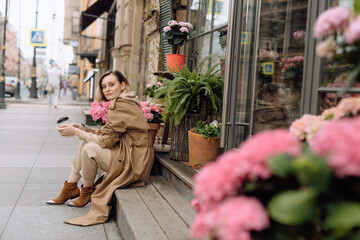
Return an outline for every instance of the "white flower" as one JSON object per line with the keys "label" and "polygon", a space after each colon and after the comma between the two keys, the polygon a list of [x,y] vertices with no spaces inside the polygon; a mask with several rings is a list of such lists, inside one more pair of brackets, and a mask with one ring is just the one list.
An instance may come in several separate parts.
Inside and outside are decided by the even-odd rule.
{"label": "white flower", "polygon": [[210,127],[217,128],[219,127],[219,123],[215,120],[213,121],[209,124]]}

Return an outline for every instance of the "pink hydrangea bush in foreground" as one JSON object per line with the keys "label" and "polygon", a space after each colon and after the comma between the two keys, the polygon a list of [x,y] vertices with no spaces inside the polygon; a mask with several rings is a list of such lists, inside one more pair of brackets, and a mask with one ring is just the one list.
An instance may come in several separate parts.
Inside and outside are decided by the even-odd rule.
{"label": "pink hydrangea bush in foreground", "polygon": [[191,229],[192,236],[198,239],[202,239],[206,236],[214,236],[220,240],[240,240],[277,239],[281,235],[283,239],[349,239],[337,237],[337,232],[341,231],[344,236],[360,236],[360,223],[353,219],[354,214],[360,213],[360,192],[358,188],[360,181],[360,133],[359,98],[344,98],[336,108],[326,111],[320,116],[305,115],[293,123],[290,130],[280,129],[258,133],[242,143],[238,149],[230,151],[220,156],[216,161],[205,166],[195,177],[194,197],[192,204],[197,213]]}
{"label": "pink hydrangea bush in foreground", "polygon": [[[195,177],[195,184],[193,205],[199,212],[193,230],[193,235],[199,238],[203,237],[207,233],[212,229],[206,222],[210,219],[212,214],[212,209],[216,209],[222,202],[235,196],[238,192],[243,182],[249,180],[255,180],[259,178],[264,179],[271,177],[271,171],[266,165],[266,160],[270,157],[278,154],[285,153],[296,156],[301,154],[301,146],[297,138],[284,129],[277,129],[279,130],[267,131],[255,135],[251,138],[247,140],[241,145],[239,149],[226,153],[220,157],[216,162],[206,165]],[[247,236],[246,232],[244,228],[242,232]],[[229,233],[236,230],[228,229]],[[260,226],[267,226],[266,223]],[[231,238],[221,238],[224,239],[233,239]],[[231,226],[236,227],[236,225],[228,225]],[[226,213],[231,211],[223,211]]]}
{"label": "pink hydrangea bush in foreground", "polygon": [[359,152],[360,142],[360,132],[360,117],[353,118],[346,118],[336,121],[330,122],[319,131],[309,143],[312,150],[319,155],[327,157],[329,165],[333,168],[338,177],[342,177],[351,176],[360,177],[360,150]]}

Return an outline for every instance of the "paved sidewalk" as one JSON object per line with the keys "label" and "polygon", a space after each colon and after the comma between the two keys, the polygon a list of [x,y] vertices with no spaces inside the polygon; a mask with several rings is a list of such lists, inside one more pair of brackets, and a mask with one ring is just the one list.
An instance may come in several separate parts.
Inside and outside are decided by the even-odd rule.
{"label": "paved sidewalk", "polygon": [[26,98],[20,100],[6,99],[7,109],[0,109],[0,240],[20,240],[34,239],[38,240],[59,239],[84,239],[88,240],[95,239],[121,239],[115,220],[111,219],[108,223],[87,227],[81,227],[64,224],[63,220],[85,215],[89,210],[90,204],[83,208],[73,208],[66,205],[54,206],[46,205],[46,201],[58,195],[69,173],[73,157],[80,141],[75,137],[61,137],[56,130],[56,120],[62,116],[69,116],[72,122],[83,122],[83,116],[82,112],[83,106],[89,106],[88,102],[72,101],[69,90],[66,97],[61,96],[59,108],[48,108],[46,99],[39,99],[33,100]]}

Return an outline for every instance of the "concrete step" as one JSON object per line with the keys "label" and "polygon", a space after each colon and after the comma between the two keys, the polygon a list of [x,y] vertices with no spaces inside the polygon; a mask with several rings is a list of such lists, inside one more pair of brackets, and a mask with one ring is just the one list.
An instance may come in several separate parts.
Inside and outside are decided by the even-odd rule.
{"label": "concrete step", "polygon": [[116,214],[119,227],[123,237],[128,240],[160,240],[164,239],[173,240],[191,239],[190,234],[190,227],[192,222],[195,217],[195,212],[188,201],[167,182],[160,176],[150,176],[146,185],[142,187],[130,187],[116,190],[115,194],[117,205]]}

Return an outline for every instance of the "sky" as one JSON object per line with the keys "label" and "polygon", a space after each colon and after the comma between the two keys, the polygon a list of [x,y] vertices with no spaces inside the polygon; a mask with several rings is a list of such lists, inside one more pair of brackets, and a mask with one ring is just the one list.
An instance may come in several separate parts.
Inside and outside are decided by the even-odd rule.
{"label": "sky", "polygon": [[[40,50],[45,52],[46,64],[48,64],[50,59],[54,59],[58,64],[60,66],[66,68],[68,64],[72,62],[73,58],[73,48],[62,44],[64,24],[64,13],[65,5],[64,0],[8,0],[8,23],[15,29],[18,34],[18,45],[23,53],[23,57],[33,59],[33,47],[30,43],[30,29],[34,29],[36,25],[36,6],[38,1],[38,12],[37,29],[45,30],[46,38],[46,49]],[[0,0],[0,12],[3,17],[5,14],[6,0]],[[52,17],[55,13],[55,18]],[[45,58],[40,56],[39,56],[39,58]]]}

